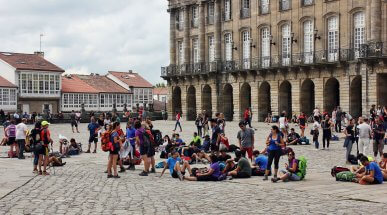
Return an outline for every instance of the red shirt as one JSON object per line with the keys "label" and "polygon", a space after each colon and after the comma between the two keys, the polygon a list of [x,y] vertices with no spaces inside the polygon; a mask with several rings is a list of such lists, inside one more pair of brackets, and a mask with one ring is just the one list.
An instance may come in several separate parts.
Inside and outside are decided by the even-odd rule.
{"label": "red shirt", "polygon": [[44,145],[48,145],[51,138],[50,137],[50,130],[46,128],[47,129],[42,129],[41,134],[41,140],[43,141]]}
{"label": "red shirt", "polygon": [[249,111],[247,109],[244,113],[244,119],[248,119],[249,117]]}

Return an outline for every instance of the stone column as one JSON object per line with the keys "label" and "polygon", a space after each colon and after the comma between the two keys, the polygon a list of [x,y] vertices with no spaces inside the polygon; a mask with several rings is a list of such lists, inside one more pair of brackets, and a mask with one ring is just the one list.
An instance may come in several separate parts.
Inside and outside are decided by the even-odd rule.
{"label": "stone column", "polygon": [[181,91],[181,100],[182,114],[183,112],[182,116],[185,121],[188,121],[187,104],[187,86],[183,85],[184,86],[180,85]]}
{"label": "stone column", "polygon": [[195,86],[196,102],[196,111],[197,113],[201,113],[203,112],[202,107],[202,91],[200,83],[196,84],[198,85],[193,85]]}
{"label": "stone column", "polygon": [[362,104],[361,102],[362,108],[362,116],[368,116],[369,112],[368,110],[370,109],[368,94],[369,96],[369,87],[368,82],[369,78],[368,76],[367,65],[365,64],[361,64],[360,69],[360,74],[362,78],[361,85],[362,83],[362,93],[361,91],[362,97]]}
{"label": "stone column", "polygon": [[[293,112],[298,115],[300,114],[300,89],[301,85],[300,82],[302,80],[297,79],[295,80],[289,80],[289,81],[291,85],[291,94],[292,112]],[[293,116],[293,113],[291,113],[291,116]]]}
{"label": "stone column", "polygon": [[255,119],[258,123],[258,116],[259,118],[258,111],[258,96],[259,82],[250,82],[251,90],[251,107],[252,117],[252,121],[255,121]]}
{"label": "stone column", "polygon": [[[323,111],[325,107],[324,106],[324,100],[323,102],[324,94],[324,79],[322,78],[313,78],[312,81],[314,82],[315,88],[315,107],[317,107],[321,110],[319,111]],[[304,113],[307,114],[312,114],[310,113]],[[314,110],[314,107],[313,108]]]}
{"label": "stone column", "polygon": [[[349,113],[350,113],[350,103],[349,99],[350,95],[350,79],[349,72],[345,72],[347,75],[339,77],[338,77],[340,93],[340,106],[342,110],[343,111]],[[338,71],[342,74],[344,74],[345,73],[342,71]]]}
{"label": "stone column", "polygon": [[233,121],[238,121],[242,120],[240,113],[240,86],[239,82],[234,82],[230,85],[232,85],[233,91],[233,108],[234,112],[233,117]]}
{"label": "stone column", "polygon": [[274,81],[268,81],[271,87],[271,107],[272,115],[274,116],[279,115],[278,106],[278,100],[279,84],[277,80],[272,80]]}
{"label": "stone column", "polygon": [[205,15],[204,2],[199,2],[199,59],[200,62],[205,62]]}
{"label": "stone column", "polygon": [[169,83],[167,88],[168,90],[168,95],[167,108],[168,120],[173,120],[172,104],[173,96],[173,86],[170,84]]}
{"label": "stone column", "polygon": [[175,40],[176,36],[175,37],[176,27],[175,19],[176,21],[175,15],[177,11],[175,10],[170,10],[170,64],[175,65],[176,63],[176,44]]}
{"label": "stone column", "polygon": [[213,116],[212,116],[213,118],[218,111],[219,113],[218,102],[218,97],[219,97],[217,84],[216,83],[212,83],[211,85],[210,83],[211,89],[211,94],[212,110]]}
{"label": "stone column", "polygon": [[184,36],[183,40],[184,52],[184,64],[189,64],[190,62],[190,29],[189,14],[189,10],[188,6],[184,6],[183,8],[184,12]]}
{"label": "stone column", "polygon": [[370,40],[375,42],[380,41],[381,41],[381,19],[382,21],[381,13],[382,15],[381,8],[381,0],[370,0],[371,2],[371,11],[370,15],[371,25],[371,31]]}
{"label": "stone column", "polygon": [[215,60],[219,61],[220,59],[221,61],[221,15],[221,1],[219,0],[215,0],[214,3],[214,23],[215,31],[214,35],[215,43]]}

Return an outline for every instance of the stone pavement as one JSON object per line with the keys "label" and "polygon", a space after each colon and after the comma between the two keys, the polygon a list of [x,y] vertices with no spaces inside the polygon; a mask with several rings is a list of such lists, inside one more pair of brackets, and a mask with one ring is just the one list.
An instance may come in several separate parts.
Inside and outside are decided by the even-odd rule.
{"label": "stone pavement", "polygon": [[[230,180],[219,182],[181,182],[170,177],[168,170],[163,177],[159,179],[159,173],[144,177],[137,176],[142,169],[140,165],[135,172],[129,171],[120,175],[121,179],[107,179],[104,173],[106,166],[107,154],[100,151],[96,154],[84,154],[64,160],[69,163],[63,167],[58,167],[50,170],[51,176],[33,176],[31,172],[32,168],[32,159],[21,160],[0,158],[1,175],[0,180],[0,214],[221,214],[265,214],[269,213],[278,214],[288,214],[292,213],[303,214],[362,214],[366,213],[381,214],[387,210],[387,183],[382,185],[364,186],[352,183],[336,182],[330,175],[330,168],[335,165],[344,165],[344,151],[341,140],[331,144],[330,150],[315,150],[313,146],[292,146],[297,155],[305,155],[308,160],[308,169],[306,180],[300,182],[278,183],[264,182],[261,177],[253,177],[249,179]],[[51,128],[54,139],[58,139],[59,132],[69,138],[74,137],[83,143],[87,142],[86,124],[82,124],[80,128],[81,134],[72,134],[69,125],[52,125]],[[253,123],[257,129],[255,148],[262,149],[264,145],[264,140],[270,130],[268,125],[261,123]],[[194,129],[194,122],[183,122],[182,140],[190,141]],[[236,122],[229,122],[226,128],[226,133],[232,143],[236,144],[236,134],[239,129]],[[164,134],[172,134],[173,122],[158,121],[154,123],[156,128],[161,128]],[[7,148],[1,147],[0,156],[3,157]],[[281,158],[281,168],[286,161],[286,158]],[[356,146],[352,153],[356,153]],[[84,150],[87,144],[83,144]]]}

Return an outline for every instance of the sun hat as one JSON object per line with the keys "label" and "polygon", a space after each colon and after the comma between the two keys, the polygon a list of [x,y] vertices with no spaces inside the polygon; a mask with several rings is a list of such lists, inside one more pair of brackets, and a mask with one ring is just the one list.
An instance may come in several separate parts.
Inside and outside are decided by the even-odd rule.
{"label": "sun hat", "polygon": [[46,121],[42,121],[41,125],[44,126],[49,125],[51,124]]}

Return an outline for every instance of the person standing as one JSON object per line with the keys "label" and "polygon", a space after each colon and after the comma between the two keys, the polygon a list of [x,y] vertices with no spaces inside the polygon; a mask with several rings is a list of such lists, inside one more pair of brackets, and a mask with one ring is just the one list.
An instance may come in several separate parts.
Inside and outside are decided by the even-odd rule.
{"label": "person standing", "polygon": [[354,132],[354,124],[353,120],[350,120],[347,127],[345,128],[344,133],[346,137],[345,139],[344,146],[346,149],[346,159],[347,163],[351,163],[349,161],[349,155],[351,154],[353,143],[355,139]]}
{"label": "person standing", "polygon": [[319,148],[319,140],[318,142],[319,134],[319,130],[321,127],[320,123],[319,122],[319,118],[318,116],[314,116],[314,123],[312,127],[313,142],[314,142],[316,150],[320,149]]}
{"label": "person standing", "polygon": [[384,148],[384,142],[385,132],[386,128],[384,126],[382,122],[379,118],[375,118],[375,123],[373,129],[373,135],[374,139],[373,146],[374,157],[376,158],[379,152],[380,157],[382,157]]}
{"label": "person standing", "polygon": [[239,146],[242,152],[247,152],[249,158],[252,162],[252,158],[254,147],[254,130],[250,128],[246,128],[246,126],[243,121],[239,123],[240,130],[237,135]]}
{"label": "person standing", "polygon": [[198,115],[195,121],[195,124],[197,128],[197,133],[201,138],[202,136],[203,120],[202,114],[198,114]]}
{"label": "person standing", "polygon": [[175,118],[176,122],[175,127],[173,131],[175,132],[177,127],[178,125],[180,129],[180,132],[182,132],[181,121],[180,123],[181,117],[181,116],[180,112],[176,112],[176,114]]}
{"label": "person standing", "polygon": [[35,125],[35,127],[31,130],[30,135],[31,139],[30,143],[30,147],[32,150],[34,155],[33,166],[33,173],[38,174],[36,173],[42,172],[41,169],[41,165],[39,165],[39,172],[38,169],[39,155],[40,151],[41,137],[40,138],[41,130],[41,122],[36,122]]}
{"label": "person standing", "polygon": [[74,111],[73,109],[70,115],[71,124],[73,134],[74,132],[74,127],[76,128],[76,132],[79,133],[78,128],[78,124],[76,119],[76,115]]}
{"label": "person standing", "polygon": [[336,116],[335,130],[337,133],[341,133],[341,129],[342,113],[341,109],[339,106],[337,107]]}
{"label": "person standing", "polygon": [[[11,159],[14,155],[14,149],[15,147],[16,151],[17,156],[19,151],[16,141],[16,130],[15,121],[13,118],[10,122],[10,123],[5,129],[5,137],[6,137],[8,141],[7,140],[7,145],[11,146],[10,147],[10,153],[9,155]],[[4,124],[6,124],[5,122]]]}
{"label": "person standing", "polygon": [[133,122],[134,124],[133,119],[130,118],[127,124],[126,135],[126,141],[129,142],[129,151],[130,163],[128,169],[129,170],[135,170],[135,163],[134,159],[135,153],[135,143],[136,135],[135,137],[136,130],[134,127]]}
{"label": "person standing", "polygon": [[277,126],[272,126],[271,132],[269,136],[267,137],[266,141],[268,156],[268,162],[263,180],[268,180],[268,175],[270,174],[273,161],[274,159],[274,179],[272,180],[277,180],[277,175],[279,167],[279,161],[282,154],[282,150],[281,149],[285,144],[281,134]]}
{"label": "person standing", "polygon": [[[328,113],[326,116],[325,114],[325,118],[322,122],[321,125],[323,132],[323,148],[325,151],[325,146],[327,146],[327,149],[329,149],[329,145],[331,137],[331,130],[333,126],[333,124],[329,117]],[[325,141],[328,144],[326,145],[325,145]]]}
{"label": "person standing", "polygon": [[100,127],[98,123],[96,123],[96,121],[94,117],[91,117],[91,121],[88,125],[88,128],[87,128],[90,134],[88,144],[88,150],[84,153],[90,153],[91,147],[91,145],[94,141],[94,145],[95,145],[93,153],[95,153],[97,152],[98,134]]}
{"label": "person standing", "polygon": [[216,152],[219,150],[219,144],[218,146],[219,139],[219,135],[221,132],[221,130],[218,125],[216,119],[211,119],[210,121],[212,133],[211,138],[211,143],[210,148],[211,146],[211,152],[215,153]]}
{"label": "person standing", "polygon": [[201,137],[204,137],[209,134],[209,124],[208,126],[209,121],[209,117],[206,111],[204,111],[203,120],[203,136]]}
{"label": "person standing", "polygon": [[337,109],[336,106],[332,112],[332,116],[331,120],[332,122],[334,128],[335,126],[336,118],[337,110]]}
{"label": "person standing", "polygon": [[371,104],[370,114],[371,124],[370,122],[372,128],[373,126],[374,128],[375,119],[377,115],[376,113],[375,104],[373,104],[372,106]]}
{"label": "person standing", "polygon": [[19,148],[18,159],[25,159],[24,155],[24,151],[26,142],[25,143],[26,137],[26,136],[28,129],[25,123],[27,122],[27,119],[25,118],[23,118],[20,123],[16,125],[16,141],[18,145]]}
{"label": "person standing", "polygon": [[283,111],[283,114],[282,112],[278,121],[279,126],[280,130],[282,133],[284,137],[284,139],[287,139],[287,133],[288,135],[287,129],[288,125],[288,121],[286,117],[286,115]]}
{"label": "person standing", "polygon": [[[116,122],[114,123],[113,124],[113,130],[111,134],[111,139],[112,147],[110,150],[108,166],[107,170],[108,172],[107,178],[120,178],[117,171],[117,164],[118,156],[121,146],[121,137],[120,137],[118,132],[120,129],[120,123]],[[111,170],[113,167],[113,174]]]}
{"label": "person standing", "polygon": [[148,176],[149,170],[150,165],[148,157],[148,153],[150,150],[151,145],[149,136],[146,133],[145,128],[141,125],[141,121],[137,120],[134,125],[134,126],[136,130],[135,134],[136,138],[136,144],[139,148],[140,150],[140,154],[144,163],[144,170],[138,175],[143,176]]}
{"label": "person standing", "polygon": [[41,169],[41,165],[43,162],[43,172],[39,172],[40,175],[48,175],[50,174],[46,172],[47,166],[49,163],[49,144],[53,145],[53,140],[52,140],[50,135],[50,131],[48,128],[50,124],[46,121],[42,121],[41,126],[42,124],[42,128],[40,136],[43,143],[42,149],[39,154],[39,162],[38,160],[39,165],[39,169]]}
{"label": "person standing", "polygon": [[244,121],[245,125],[249,125],[249,128],[252,128],[251,123],[251,113],[249,108],[246,108],[246,109],[244,113]]}
{"label": "person standing", "polygon": [[301,133],[301,137],[304,137],[305,136],[304,131],[305,133],[306,124],[306,120],[307,118],[304,112],[301,112],[300,116],[298,118],[298,122],[300,127]]}
{"label": "person standing", "polygon": [[368,120],[367,118],[359,117],[359,124],[358,128],[359,132],[359,145],[360,145],[359,149],[359,153],[364,154],[362,155],[368,156],[368,150],[370,142],[372,130],[370,125],[368,124]]}

